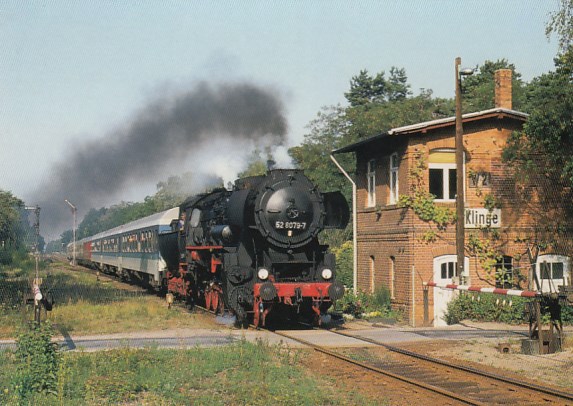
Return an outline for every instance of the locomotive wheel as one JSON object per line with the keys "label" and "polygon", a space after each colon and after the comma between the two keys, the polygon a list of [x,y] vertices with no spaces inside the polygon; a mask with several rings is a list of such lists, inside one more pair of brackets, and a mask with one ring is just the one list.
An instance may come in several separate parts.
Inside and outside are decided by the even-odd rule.
{"label": "locomotive wheel", "polygon": [[222,313],[224,310],[223,292],[221,288],[218,284],[214,284],[206,290],[205,293],[205,307],[209,310],[211,310],[218,314]]}
{"label": "locomotive wheel", "polygon": [[237,323],[242,324],[246,324],[248,321],[248,314],[242,302],[246,299],[252,298],[252,292],[247,287],[243,286],[237,287],[232,287],[229,283],[227,291],[227,303],[229,308],[233,311],[237,318]]}

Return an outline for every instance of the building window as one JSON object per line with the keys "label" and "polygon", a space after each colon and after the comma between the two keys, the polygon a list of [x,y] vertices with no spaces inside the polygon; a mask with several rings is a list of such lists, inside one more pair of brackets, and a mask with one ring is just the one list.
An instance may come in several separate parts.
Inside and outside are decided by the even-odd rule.
{"label": "building window", "polygon": [[399,162],[398,155],[399,154],[395,153],[390,156],[390,166],[389,173],[390,185],[390,189],[389,204],[396,204],[398,201],[398,176]]}
{"label": "building window", "polygon": [[494,265],[495,271],[495,282],[497,288],[508,289],[514,287],[513,278],[513,258],[509,256],[504,256]]}
{"label": "building window", "polygon": [[461,283],[465,281],[459,279],[467,278],[469,274],[469,258],[465,256],[464,265],[464,271],[463,278],[459,278],[459,269],[457,266],[457,255],[443,255],[445,256],[434,257],[434,281],[438,282],[457,283]]}
{"label": "building window", "polygon": [[560,285],[564,285],[566,280],[570,278],[569,263],[570,262],[569,257],[558,255],[542,255],[537,258],[536,271],[539,282],[540,283],[542,292],[554,292],[558,291]]}
{"label": "building window", "polygon": [[370,290],[373,294],[375,290],[375,258],[374,256],[370,256]]}
{"label": "building window", "polygon": [[367,186],[368,194],[367,203],[367,207],[371,207],[375,206],[376,202],[375,187],[376,184],[375,179],[375,169],[376,165],[375,160],[368,161],[367,174]]}
{"label": "building window", "polygon": [[435,200],[442,201],[455,201],[457,183],[456,180],[456,176],[455,151],[448,149],[437,150],[431,151],[429,155],[429,162],[428,166],[429,170],[429,192],[435,196]]}
{"label": "building window", "polygon": [[451,279],[457,276],[457,261],[448,261],[450,262],[445,262],[441,263],[441,279]]}
{"label": "building window", "polygon": [[395,257],[391,256],[390,259],[390,273],[389,277],[390,281],[390,291],[391,299],[395,299]]}

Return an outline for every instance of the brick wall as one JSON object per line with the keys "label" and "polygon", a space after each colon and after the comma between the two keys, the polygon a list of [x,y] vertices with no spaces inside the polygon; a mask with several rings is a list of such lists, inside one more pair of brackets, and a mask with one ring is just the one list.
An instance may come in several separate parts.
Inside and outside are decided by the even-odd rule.
{"label": "brick wall", "polygon": [[[424,320],[424,293],[423,282],[433,280],[433,259],[442,255],[455,255],[455,225],[448,226],[446,230],[440,233],[438,240],[430,244],[420,240],[426,231],[435,227],[421,220],[409,210],[388,204],[389,182],[389,156],[394,152],[400,153],[399,184],[399,194],[409,193],[411,189],[409,171],[420,152],[426,159],[432,149],[455,147],[453,125],[424,133],[399,137],[370,145],[357,153],[358,290],[371,291],[373,287],[384,285],[394,290],[393,307],[404,310],[410,324],[421,325]],[[485,196],[492,195],[501,206],[502,227],[498,230],[500,238],[497,244],[503,254],[514,257],[514,267],[522,267],[526,279],[528,271],[527,244],[519,240],[531,235],[539,220],[540,213],[545,211],[547,217],[558,215],[541,206],[541,196],[536,196],[534,188],[516,188],[511,171],[502,163],[501,156],[506,140],[513,131],[519,129],[522,122],[506,118],[493,117],[464,124],[464,147],[466,151],[465,184],[467,208],[483,208]],[[366,207],[367,197],[366,166],[369,159],[376,159],[376,207]],[[494,285],[494,281],[484,270],[477,258],[470,258],[469,274],[471,283],[478,285]],[[552,252],[560,254],[571,248],[571,239],[558,243]],[[481,238],[488,237],[483,230],[466,230],[466,242],[471,233]],[[429,322],[433,317],[433,291],[429,290]],[[480,182],[470,183],[470,177],[482,174]],[[424,184],[428,186],[428,170],[424,174]],[[442,203],[455,211],[455,203]],[[527,288],[527,280],[523,280],[521,288]],[[390,274],[394,267],[394,282]]]}

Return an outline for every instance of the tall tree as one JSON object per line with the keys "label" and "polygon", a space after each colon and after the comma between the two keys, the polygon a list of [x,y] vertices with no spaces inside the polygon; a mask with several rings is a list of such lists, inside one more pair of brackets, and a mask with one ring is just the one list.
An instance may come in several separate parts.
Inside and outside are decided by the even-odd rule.
{"label": "tall tree", "polygon": [[573,43],[573,0],[560,0],[560,5],[559,10],[551,14],[550,20],[546,27],[546,34],[548,38],[554,33],[556,33],[558,37],[559,45],[561,52],[565,52],[570,48]]}
{"label": "tall tree", "polygon": [[[343,146],[348,143],[346,138],[347,128],[347,121],[345,115],[345,109],[339,105],[335,106],[323,107],[316,117],[307,127],[310,132],[304,136],[304,141],[299,145],[289,149],[289,154],[299,168],[304,169],[305,173],[323,191],[341,190],[348,200],[351,196],[351,188],[348,182],[336,167],[330,158],[331,151]],[[353,160],[349,157],[341,157],[345,167],[349,169],[353,167]]]}
{"label": "tall tree", "polygon": [[24,208],[24,202],[20,199],[12,195],[11,192],[0,190],[0,248],[15,247],[22,241],[23,235],[21,227],[21,212]]}
{"label": "tall tree", "polygon": [[529,84],[526,95],[526,104],[530,114],[523,132],[513,134],[504,152],[505,161],[521,167],[520,173],[542,172],[555,180],[573,182],[573,116],[573,48],[555,59],[556,71],[541,75]]}
{"label": "tall tree", "polygon": [[373,103],[366,105],[356,106],[352,106],[346,109],[345,114],[348,124],[346,134],[346,143],[354,142],[361,139],[370,137],[381,133],[393,128],[452,115],[454,114],[454,105],[453,100],[449,99],[433,98],[431,90],[426,90],[422,89],[421,93],[414,97],[399,98],[386,103]]}
{"label": "tall tree", "polygon": [[361,106],[365,106],[373,103],[377,104],[405,99],[407,96],[411,95],[410,86],[407,82],[407,78],[405,69],[401,68],[392,67],[390,71],[390,78],[386,80],[384,71],[378,73],[374,76],[370,75],[367,70],[361,70],[359,74],[353,77],[350,82],[350,91],[344,94],[346,98],[352,107]]}
{"label": "tall tree", "polygon": [[513,109],[519,110],[523,107],[525,86],[521,78],[521,74],[517,72],[515,66],[504,59],[494,61],[485,61],[483,65],[477,67],[474,75],[466,77],[463,81],[462,85],[463,95],[463,112],[474,112],[494,108],[495,104],[495,86],[494,75],[496,70],[503,69],[512,69],[512,99]]}

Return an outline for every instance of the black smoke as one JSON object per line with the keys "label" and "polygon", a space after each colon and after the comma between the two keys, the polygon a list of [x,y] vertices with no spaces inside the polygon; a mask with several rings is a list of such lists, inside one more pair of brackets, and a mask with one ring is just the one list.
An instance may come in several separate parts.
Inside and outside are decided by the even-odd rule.
{"label": "black smoke", "polygon": [[[66,158],[55,164],[51,172],[51,179],[37,189],[30,200],[36,202],[42,209],[42,229],[54,238],[64,229],[70,229],[70,209],[63,200],[68,199],[77,206],[80,215],[95,207],[112,203],[114,198],[121,200],[121,192],[137,184],[160,181],[159,176],[169,172],[173,175],[183,174],[183,163],[189,167],[188,157],[193,156],[193,152],[219,137],[226,137],[230,140],[228,148],[233,148],[233,140],[239,141],[247,139],[257,140],[271,136],[275,145],[283,143],[287,128],[282,102],[271,91],[252,84],[225,84],[214,86],[202,83],[190,91],[166,98],[156,99],[143,108],[127,125],[109,132],[106,136],[80,141],[65,154]],[[193,172],[206,172],[205,168],[195,168],[191,165]]]}

